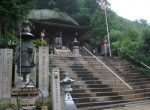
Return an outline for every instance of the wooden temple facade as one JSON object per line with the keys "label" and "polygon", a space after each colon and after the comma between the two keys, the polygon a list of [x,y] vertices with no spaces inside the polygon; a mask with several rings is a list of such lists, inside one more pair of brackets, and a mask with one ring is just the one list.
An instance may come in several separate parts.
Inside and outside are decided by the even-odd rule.
{"label": "wooden temple facade", "polygon": [[[40,38],[41,34],[42,31],[42,34],[44,29],[44,39],[46,39],[51,47],[59,49],[64,49],[68,48],[72,50],[72,44],[75,37],[80,41],[80,40],[89,30],[90,29],[89,26],[80,26],[75,22],[75,24],[70,16],[70,18],[71,20],[62,19],[61,17],[56,18],[52,18],[50,17],[46,19],[40,18],[36,19],[32,17],[33,18],[30,18],[31,21],[34,26],[33,33],[37,38]],[[69,16],[65,14],[64,16],[68,17]]]}
{"label": "wooden temple facade", "polygon": [[[79,40],[87,31],[88,33],[89,27],[83,26],[77,26],[68,24],[56,23],[51,22],[37,21],[31,21],[34,23],[35,27],[36,27],[34,31],[35,31],[36,36],[41,36],[41,32],[44,30],[45,30],[45,34],[44,39],[46,39],[49,43],[51,45],[55,48],[61,49],[70,48],[72,47],[72,43],[75,37],[77,37]],[[38,32],[40,33],[37,33]]]}

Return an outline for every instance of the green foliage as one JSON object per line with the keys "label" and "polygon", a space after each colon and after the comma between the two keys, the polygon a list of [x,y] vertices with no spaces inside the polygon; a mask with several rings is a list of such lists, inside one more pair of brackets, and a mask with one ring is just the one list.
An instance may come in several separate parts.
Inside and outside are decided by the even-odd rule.
{"label": "green foliage", "polygon": [[132,41],[138,41],[139,37],[139,32],[135,30],[132,28],[127,28],[129,29],[125,31],[125,36]]}
{"label": "green foliage", "polygon": [[2,36],[2,38],[0,38],[0,48],[6,48],[10,47],[11,48],[16,45],[17,41],[18,43],[18,38],[12,34],[8,33],[8,34]]}
{"label": "green foliage", "polygon": [[35,102],[36,109],[37,108],[41,108],[43,101],[43,99],[42,98],[38,98]]}
{"label": "green foliage", "polygon": [[14,104],[8,101],[0,101],[0,108],[1,110],[12,109],[17,109],[17,105]]}
{"label": "green foliage", "polygon": [[37,38],[39,39],[36,39],[32,41],[34,45],[35,44],[37,46],[48,46],[48,42],[47,41],[43,39],[44,40]]}
{"label": "green foliage", "polygon": [[69,13],[67,14],[72,14],[78,11],[79,9],[78,5],[78,1],[74,0],[56,0],[58,9],[60,9],[60,11],[63,11]]}
{"label": "green foliage", "polygon": [[24,17],[27,13],[33,6],[33,0],[2,0],[0,4],[0,14],[2,18],[5,18],[10,17],[12,21],[13,20],[19,20]]}
{"label": "green foliage", "polygon": [[124,36],[123,37],[123,32],[122,32],[118,30],[113,30],[113,28],[110,32],[110,36],[112,36],[110,38],[111,42],[121,41],[122,40]]}
{"label": "green foliage", "polygon": [[97,0],[85,0],[83,5],[85,9],[86,8],[88,10],[89,14],[91,14],[95,12],[98,8],[99,6],[97,2]]}
{"label": "green foliage", "polygon": [[88,25],[86,26],[90,25],[91,20],[90,16],[91,17],[87,12],[85,9],[84,11],[83,11],[79,13],[74,14],[73,16],[76,21],[79,21],[77,22],[81,25]]}
{"label": "green foliage", "polygon": [[53,9],[59,9],[60,11],[67,12],[69,14],[73,14],[79,10],[79,8],[78,1],[76,0],[43,0],[45,1],[41,0],[36,0],[36,8],[41,9],[46,9],[44,8]]}
{"label": "green foliage", "polygon": [[143,33],[142,37],[143,41],[141,45],[140,50],[145,54],[143,55],[149,56],[150,54],[150,30],[146,29],[148,30],[144,30]]}
{"label": "green foliage", "polygon": [[41,106],[47,106],[48,105],[47,101],[43,99],[41,97],[39,98],[35,101],[35,105],[37,109],[41,108]]}
{"label": "green foliage", "polygon": [[[25,17],[29,10],[33,8],[34,3],[32,2],[35,0],[1,0],[0,3],[0,26],[2,30],[0,30],[0,32],[2,32],[3,29],[3,32],[5,35],[11,33],[16,34],[14,33],[18,32],[18,26],[20,22],[24,19],[25,19]],[[1,33],[0,34],[1,36]]]}
{"label": "green foliage", "polygon": [[95,39],[96,42],[98,39],[99,43],[103,37],[107,34],[106,30],[105,19],[104,15],[104,11],[98,9],[93,15],[91,20],[92,34],[92,38]]}
{"label": "green foliage", "polygon": [[131,29],[127,29],[129,30],[123,32],[117,31],[112,30],[110,35],[111,35],[112,42],[111,40],[112,44],[112,47],[113,49],[120,48],[131,54],[135,54],[137,51],[139,47],[140,42],[141,44],[141,38],[140,40],[139,33],[135,30]]}

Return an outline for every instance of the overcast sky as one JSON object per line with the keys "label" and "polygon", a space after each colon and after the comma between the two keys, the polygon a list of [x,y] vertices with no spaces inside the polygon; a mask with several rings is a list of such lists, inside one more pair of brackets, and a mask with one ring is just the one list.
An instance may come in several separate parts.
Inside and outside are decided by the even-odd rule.
{"label": "overcast sky", "polygon": [[149,23],[150,21],[150,0],[107,0],[109,1],[111,5],[111,9],[118,14],[118,15],[133,21],[137,19],[137,20],[142,19],[146,19]]}

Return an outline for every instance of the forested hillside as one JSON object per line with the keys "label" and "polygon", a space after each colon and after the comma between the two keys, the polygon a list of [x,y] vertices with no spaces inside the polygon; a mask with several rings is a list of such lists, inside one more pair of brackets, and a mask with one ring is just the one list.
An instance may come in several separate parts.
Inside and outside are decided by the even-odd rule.
{"label": "forested hillside", "polygon": [[[26,17],[25,16],[25,15],[32,7],[40,9],[45,8],[66,12],[67,13],[71,16],[81,25],[91,26],[91,30],[88,36],[90,36],[88,39],[91,44],[93,48],[97,45],[99,45],[104,36],[107,35],[106,30],[106,25],[105,21],[104,10],[101,9],[99,5],[98,0],[35,0],[35,3],[31,2],[33,0],[30,0],[26,1],[26,8],[22,8],[22,5],[24,5],[24,2],[19,2],[19,0],[10,0],[9,4],[3,0],[1,4],[0,2],[0,26],[4,26],[5,24],[5,30],[3,30],[4,35],[5,34],[9,33],[14,34],[14,33],[16,29],[16,25],[12,25],[11,24],[16,24],[16,20],[19,21]],[[145,20],[144,19],[133,21],[128,20],[118,16],[117,14],[110,9],[110,5],[109,0],[107,0],[107,14],[109,27],[111,46],[112,50],[113,49],[121,48],[122,49],[146,63],[150,65],[150,27],[149,23]],[[13,8],[17,11],[13,12],[8,8],[6,8],[10,6],[15,6]],[[9,24],[12,27],[10,28]],[[1,30],[0,33],[2,33]],[[7,18],[12,18],[10,19]]]}

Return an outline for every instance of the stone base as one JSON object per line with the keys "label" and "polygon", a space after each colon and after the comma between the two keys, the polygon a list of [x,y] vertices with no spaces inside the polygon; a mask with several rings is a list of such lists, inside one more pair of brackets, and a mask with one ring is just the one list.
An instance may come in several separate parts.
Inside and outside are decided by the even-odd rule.
{"label": "stone base", "polygon": [[41,110],[48,110],[48,106],[41,106]]}

